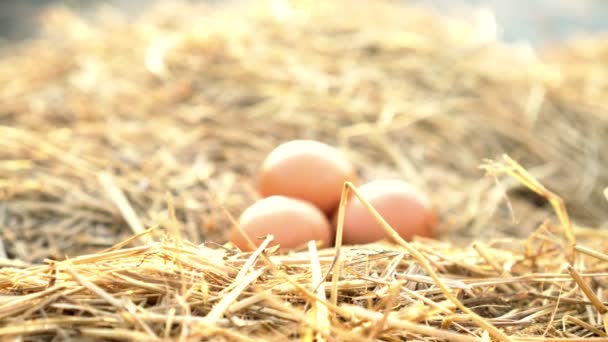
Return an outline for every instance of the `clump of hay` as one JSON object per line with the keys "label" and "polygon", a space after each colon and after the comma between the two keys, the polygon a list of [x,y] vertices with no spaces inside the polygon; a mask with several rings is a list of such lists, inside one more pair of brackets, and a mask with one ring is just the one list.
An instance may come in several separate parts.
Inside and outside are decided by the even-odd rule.
{"label": "clump of hay", "polygon": [[571,227],[561,199],[547,190],[517,164],[508,159],[509,164],[488,163],[486,169],[492,172],[508,172],[548,200],[555,208],[560,224],[553,224],[548,221],[525,240],[504,239],[490,243],[474,242],[470,248],[458,248],[447,242],[424,240],[409,243],[395,237],[397,245],[381,243],[319,250],[311,240],[307,251],[281,255],[276,255],[277,248],[267,249],[271,236],[253,253],[241,253],[233,249],[191,244],[176,236],[156,241],[148,240],[143,246],[125,247],[135,239],[149,236],[154,227],[101,252],[60,261],[47,260],[45,265],[0,269],[0,322],[0,337],[28,336],[40,340],[65,339],[151,341],[173,338],[177,340],[280,341],[288,340],[323,341],[399,340],[406,339],[437,341],[560,341],[607,340],[608,310],[604,301],[607,256],[607,233]]}
{"label": "clump of hay", "polygon": [[[604,337],[606,241],[602,232],[577,227],[606,226],[604,188],[608,183],[603,137],[608,136],[608,119],[603,104],[608,93],[604,63],[608,42],[598,39],[555,48],[538,57],[530,48],[506,45],[487,35],[484,27],[448,20],[422,10],[389,2],[360,3],[332,1],[318,5],[273,1],[244,6],[165,4],[134,19],[106,9],[93,19],[84,19],[62,8],[48,12],[41,37],[4,51],[0,66],[0,259],[5,268],[0,271],[0,336],[30,335],[40,339],[65,338],[117,339],[190,338],[218,335],[228,340],[279,339],[360,340],[362,336],[384,340],[417,339],[465,341],[507,335],[516,339]],[[384,244],[341,248],[343,264],[336,284],[321,282],[332,266],[336,250],[304,251],[285,256],[266,253],[242,254],[222,244],[233,217],[256,198],[252,185],[260,160],[278,143],[293,138],[314,138],[341,146],[361,171],[361,179],[401,176],[428,191],[441,212],[442,241],[417,241],[410,246],[424,259],[416,259],[407,247]],[[496,159],[505,152],[523,164],[540,183],[525,178],[484,177],[478,165],[486,158]],[[537,188],[541,183],[561,195],[576,228],[571,233],[569,221],[547,221],[559,201]],[[439,278],[433,279],[420,262],[426,259]],[[338,291],[338,298],[322,299],[324,292]],[[498,170],[515,173],[513,163]],[[497,164],[486,164],[488,170],[497,172]]]}

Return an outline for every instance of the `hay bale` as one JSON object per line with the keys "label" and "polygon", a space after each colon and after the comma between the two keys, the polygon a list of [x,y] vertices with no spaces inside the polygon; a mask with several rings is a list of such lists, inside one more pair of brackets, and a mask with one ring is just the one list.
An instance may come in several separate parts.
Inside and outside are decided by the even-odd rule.
{"label": "hay bale", "polygon": [[[608,119],[603,104],[608,88],[604,77],[606,41],[600,39],[557,48],[539,56],[529,48],[507,45],[488,36],[483,27],[442,18],[429,12],[391,2],[355,3],[336,0],[315,5],[303,0],[286,7],[279,1],[242,5],[164,4],[134,19],[106,9],[95,18],[82,18],[62,8],[47,12],[42,36],[3,53],[0,63],[0,249],[5,267],[0,274],[0,336],[31,335],[38,339],[67,338],[142,340],[183,336],[195,339],[216,334],[227,340],[304,338],[356,340],[363,336],[385,340],[417,339],[466,341],[498,332],[522,339],[545,336],[553,338],[606,336],[602,325],[606,247],[603,233],[576,228],[582,246],[574,253],[574,237],[562,238],[564,224],[553,219],[548,201],[514,178],[485,177],[478,165],[506,153],[522,163],[536,179],[562,197],[575,226],[605,227],[607,174],[601,168],[608,160],[602,141],[608,133]],[[319,276],[329,273],[335,250],[319,251],[319,264],[309,262],[315,250],[287,256],[243,255],[222,244],[233,217],[256,197],[252,184],[260,161],[277,143],[294,138],[314,138],[341,146],[352,158],[364,179],[387,176],[404,178],[428,191],[440,210],[443,242],[421,241],[410,246],[424,258],[415,258],[408,246],[376,245],[343,248],[344,268],[327,288],[340,294],[333,306],[322,304]],[[137,239],[100,253],[135,233],[150,240],[142,246],[127,247]],[[436,279],[421,264],[429,261]],[[576,257],[576,270],[564,267]],[[466,247],[473,238],[485,243]],[[594,291],[581,293],[585,283]],[[172,240],[162,240],[167,231]]]}

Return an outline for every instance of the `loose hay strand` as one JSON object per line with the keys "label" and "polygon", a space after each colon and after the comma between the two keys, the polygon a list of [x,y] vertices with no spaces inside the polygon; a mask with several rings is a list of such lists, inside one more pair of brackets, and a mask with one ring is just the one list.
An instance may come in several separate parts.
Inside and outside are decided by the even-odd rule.
{"label": "loose hay strand", "polygon": [[576,240],[569,215],[565,207],[563,199],[547,189],[523,167],[509,156],[504,153],[503,158],[507,165],[494,164],[492,165],[486,164],[481,167],[493,173],[504,172],[510,175],[519,181],[529,189],[542,196],[547,199],[552,206],[561,223],[564,234],[569,244],[568,249],[568,260],[573,265],[575,261],[575,252]]}
{"label": "loose hay strand", "polygon": [[[319,260],[319,258],[315,241],[309,241],[308,248],[310,254],[311,260],[310,259],[311,267],[312,284],[315,288],[318,298],[324,301],[326,300],[325,286],[324,285],[325,280],[322,276],[321,266]],[[325,336],[329,336],[329,329],[331,324],[329,318],[329,312],[326,306],[319,302],[314,303],[316,314],[316,322],[319,326],[319,332],[315,337],[316,341],[320,342],[325,341]]]}
{"label": "loose hay strand", "polygon": [[348,197],[349,190],[348,187],[348,183],[345,183],[341,193],[341,197],[338,209],[338,214],[335,241],[335,254],[329,272],[332,272],[332,278],[330,302],[335,306],[338,300],[338,283],[342,266],[342,258],[341,253],[344,225],[344,218]]}
{"label": "loose hay strand", "polygon": [[580,245],[576,245],[575,248],[576,251],[592,256],[603,261],[608,261],[608,256],[607,254],[596,251]]}
{"label": "loose hay strand", "polygon": [[120,211],[124,218],[135,235],[141,234],[146,230],[139,219],[136,213],[121,189],[116,184],[111,174],[107,173],[101,173],[98,177],[100,182],[105,189],[108,195]]}
{"label": "loose hay strand", "polygon": [[222,317],[228,308],[241,294],[241,292],[264,273],[264,269],[258,269],[250,272],[239,281],[237,285],[229,293],[225,295],[219,303],[215,305],[211,311],[205,316],[209,323],[211,325],[215,324],[218,319]]}

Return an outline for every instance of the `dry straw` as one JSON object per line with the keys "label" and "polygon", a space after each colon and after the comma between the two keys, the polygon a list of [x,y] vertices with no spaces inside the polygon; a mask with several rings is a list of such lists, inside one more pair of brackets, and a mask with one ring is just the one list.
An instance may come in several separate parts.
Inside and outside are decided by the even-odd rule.
{"label": "dry straw", "polygon": [[[525,46],[505,44],[488,35],[487,20],[465,24],[396,2],[348,2],[338,0],[319,3],[308,1],[261,1],[246,5],[220,5],[165,3],[132,17],[105,7],[87,19],[60,7],[43,15],[44,29],[38,38],[2,50],[0,78],[0,340],[258,340],[351,341],[372,340],[485,341],[588,341],[607,339],[608,235],[598,228],[606,226],[606,154],[608,78],[603,77],[608,43],[601,39],[584,39],[537,53]],[[223,243],[233,218],[256,197],[253,187],[256,170],[264,155],[279,142],[295,138],[316,138],[340,146],[361,170],[361,178],[401,177],[428,191],[441,214],[442,241],[416,240],[318,250],[314,244],[285,256],[263,246],[252,253],[242,253]]]}

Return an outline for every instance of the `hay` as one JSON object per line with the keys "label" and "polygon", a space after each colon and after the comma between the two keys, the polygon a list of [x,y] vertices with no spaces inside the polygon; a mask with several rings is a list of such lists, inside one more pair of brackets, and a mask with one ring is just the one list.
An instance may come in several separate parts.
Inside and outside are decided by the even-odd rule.
{"label": "hay", "polygon": [[414,242],[408,246],[425,258],[438,275],[437,281],[429,276],[418,261],[404,248],[386,244],[344,247],[341,251],[344,262],[339,272],[337,306],[324,298],[334,285],[321,276],[330,272],[334,257],[334,249],[318,250],[311,244],[308,251],[287,255],[259,254],[262,250],[244,255],[232,249],[212,248],[176,240],[163,240],[136,247],[113,249],[64,261],[47,261],[46,265],[26,268],[7,268],[0,271],[0,288],[4,289],[0,301],[0,336],[34,336],[41,340],[61,338],[151,341],[169,337],[196,340],[211,338],[215,340],[278,341],[289,339],[359,341],[363,339],[400,340],[404,338],[434,341],[476,341],[488,334],[448,300],[442,287],[483,319],[485,324],[501,331],[515,341],[579,341],[593,337],[606,337],[607,310],[604,303],[607,255],[598,251],[606,250],[607,233],[581,229],[577,231],[576,270],[566,262],[565,241],[558,226],[544,225],[525,241],[506,239],[488,244],[477,242],[470,248],[456,248],[449,243],[429,240]]}
{"label": "hay", "polygon": [[[605,334],[606,241],[604,232],[582,228],[606,226],[607,155],[603,140],[608,132],[604,101],[608,93],[604,64],[608,43],[600,38],[549,49],[538,57],[529,47],[507,45],[487,35],[488,28],[441,18],[426,11],[389,2],[361,3],[334,1],[315,6],[303,0],[291,7],[277,1],[238,6],[164,4],[134,19],[106,8],[88,20],[61,8],[46,13],[42,37],[2,51],[0,74],[0,263],[0,337],[26,335],[37,339],[130,340],[222,338],[226,340],[306,340],[417,339],[466,341],[490,337],[469,314],[464,314],[404,247],[387,244],[343,247],[337,287],[320,281],[330,269],[336,251],[311,249],[284,256],[266,253],[242,254],[222,244],[233,217],[256,198],[252,182],[261,159],[276,143],[295,138],[314,138],[341,146],[361,170],[361,179],[400,176],[429,191],[441,214],[442,241],[419,241],[413,244],[459,301],[482,318],[481,326],[494,327],[516,340],[604,338]],[[485,158],[497,159],[505,152],[523,164],[544,186],[561,196],[575,228],[573,235],[564,234],[564,221],[555,220],[550,202],[516,179],[501,176],[485,177],[479,166]],[[338,290],[337,306],[329,304],[332,290]],[[488,163],[485,171],[510,171],[496,166]]]}

